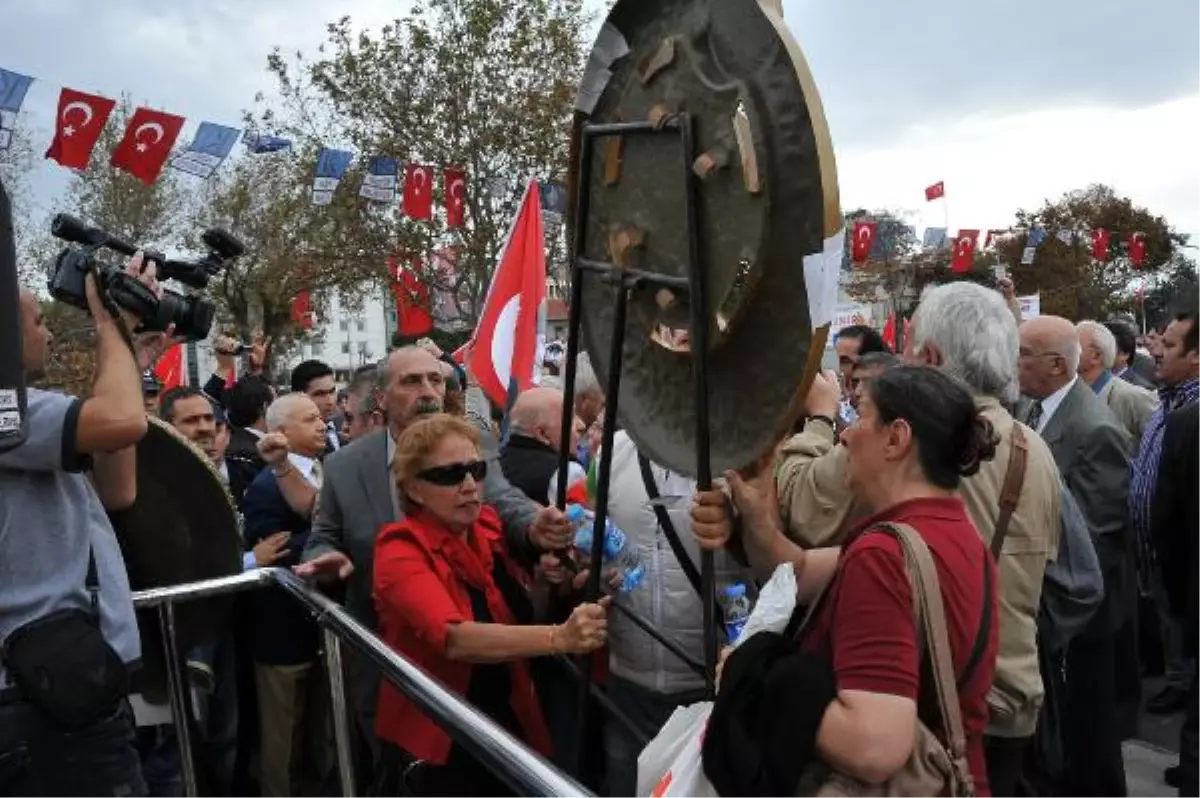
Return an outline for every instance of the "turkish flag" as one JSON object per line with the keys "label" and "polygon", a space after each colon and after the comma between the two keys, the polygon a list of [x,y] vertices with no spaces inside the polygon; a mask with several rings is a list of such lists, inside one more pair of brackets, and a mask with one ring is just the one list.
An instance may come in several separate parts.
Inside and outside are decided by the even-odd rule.
{"label": "turkish flag", "polygon": [[185,118],[146,108],[137,108],[128,124],[124,136],[113,153],[112,165],[131,174],[147,185],[152,185],[158,176],[184,124]]}
{"label": "turkish flag", "polygon": [[977,241],[979,234],[979,230],[960,230],[955,241],[952,263],[952,271],[960,274],[971,271]]}
{"label": "turkish flag", "polygon": [[853,263],[864,263],[869,257],[873,247],[877,230],[877,223],[856,221],[853,228],[852,259]]}
{"label": "turkish flag", "polygon": [[539,327],[539,312],[545,296],[546,269],[543,219],[538,184],[530,182],[491,283],[482,314],[468,346],[466,365],[489,397],[500,406],[507,406],[510,384],[523,391],[531,386],[535,375]]}
{"label": "turkish flag", "polygon": [[115,105],[115,101],[102,97],[65,88],[61,91],[57,111],[55,136],[45,156],[68,168],[84,170],[87,166],[92,152]]}
{"label": "turkish flag", "polygon": [[945,193],[944,181],[938,181],[938,182],[929,186],[925,190],[925,196],[927,201],[932,201],[944,197]]}
{"label": "turkish flag", "polygon": [[433,328],[433,318],[430,311],[430,294],[428,288],[417,274],[414,263],[408,267],[403,266],[397,258],[393,257],[388,260],[388,269],[391,280],[390,288],[396,301],[397,333],[409,337],[419,337],[427,335]]}
{"label": "turkish flag", "polygon": [[304,330],[310,330],[313,326],[313,315],[311,310],[310,295],[308,289],[301,289],[291,301],[291,318],[295,322]]}
{"label": "turkish flag", "polygon": [[984,249],[991,247],[996,238],[1006,233],[1008,231],[1001,229],[989,229],[986,234]]}
{"label": "turkish flag", "polygon": [[412,219],[429,220],[432,215],[432,167],[411,163],[406,166],[403,196],[403,208],[405,215]]}
{"label": "turkish flag", "polygon": [[465,188],[466,174],[464,170],[458,169],[444,169],[444,182],[446,217],[448,227],[455,228],[463,226],[465,217]]}
{"label": "turkish flag", "polygon": [[1135,267],[1139,267],[1144,263],[1146,252],[1146,247],[1145,234],[1138,232],[1130,234],[1128,242],[1129,255],[1132,263]]}
{"label": "turkish flag", "polygon": [[1094,259],[1102,261],[1108,261],[1111,232],[1102,228],[1094,228],[1091,232],[1092,255]]}
{"label": "turkish flag", "polygon": [[895,313],[890,313],[881,334],[882,339],[893,353],[896,349],[896,324]]}
{"label": "turkish flag", "polygon": [[160,383],[163,392],[187,384],[187,372],[185,366],[185,348],[183,344],[176,344],[169,349],[153,367],[153,373]]}

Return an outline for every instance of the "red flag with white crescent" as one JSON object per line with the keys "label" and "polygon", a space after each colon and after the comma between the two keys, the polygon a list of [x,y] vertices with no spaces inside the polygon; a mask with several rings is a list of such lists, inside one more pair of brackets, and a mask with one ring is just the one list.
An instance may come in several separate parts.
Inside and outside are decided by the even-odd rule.
{"label": "red flag with white crescent", "polygon": [[877,230],[877,222],[856,221],[853,228],[852,259],[853,263],[863,263],[868,259],[873,248]]}
{"label": "red flag with white crescent", "polygon": [[1109,256],[1109,251],[1111,232],[1103,228],[1094,228],[1091,232],[1092,254],[1094,259],[1102,261],[1107,261]]}
{"label": "red flag with white crescent", "polygon": [[533,384],[537,362],[539,311],[545,296],[546,270],[544,232],[539,190],[536,182],[530,182],[493,277],[480,319],[466,351],[466,365],[489,397],[500,406],[506,406],[510,384],[515,384],[518,390],[525,390]]}
{"label": "red flag with white crescent", "polygon": [[185,346],[181,344],[176,344],[169,349],[153,367],[153,373],[160,383],[163,392],[187,384],[187,373],[185,365]]}
{"label": "red flag with white crescent", "polygon": [[1129,252],[1130,259],[1134,267],[1139,267],[1144,263],[1146,252],[1146,245],[1145,234],[1138,232],[1130,234],[1128,242]]}
{"label": "red flag with white crescent", "polygon": [[925,188],[925,196],[927,201],[932,201],[944,197],[945,191],[944,181],[939,181]]}
{"label": "red flag with white crescent", "polygon": [[979,233],[977,229],[960,230],[955,241],[952,263],[952,271],[959,273],[969,272],[973,264],[973,258]]}
{"label": "red flag with white crescent", "polygon": [[292,320],[298,324],[302,330],[311,330],[313,326],[313,314],[311,310],[310,295],[308,289],[301,289],[291,301],[291,314]]}
{"label": "red flag with white crescent", "polygon": [[131,174],[147,185],[152,185],[159,175],[184,124],[183,117],[143,108],[137,108],[128,124],[123,138],[113,153],[112,165]]}
{"label": "red flag with white crescent", "polygon": [[434,322],[430,308],[430,291],[417,273],[415,257],[409,267],[403,264],[394,256],[388,260],[388,270],[391,277],[391,290],[396,301],[397,323],[397,333],[407,337],[419,337],[427,335],[433,330]]}
{"label": "red flag with white crescent", "polygon": [[55,136],[45,156],[65,167],[75,169],[86,169],[92,152],[115,105],[115,101],[102,97],[65,88],[61,91],[57,111]]}
{"label": "red flag with white crescent", "polygon": [[444,169],[444,182],[446,218],[448,228],[455,228],[463,226],[465,218],[466,174],[463,169]]}
{"label": "red flag with white crescent", "polygon": [[432,188],[433,170],[431,166],[410,163],[406,167],[403,194],[403,207],[405,215],[412,219],[427,220],[432,217]]}

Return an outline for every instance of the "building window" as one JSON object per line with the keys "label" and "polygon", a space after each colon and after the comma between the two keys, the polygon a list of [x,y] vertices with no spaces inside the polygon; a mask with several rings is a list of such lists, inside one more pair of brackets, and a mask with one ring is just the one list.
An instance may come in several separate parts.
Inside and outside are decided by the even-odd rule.
{"label": "building window", "polygon": [[365,356],[368,350],[368,345],[366,341],[358,341],[358,353]]}
{"label": "building window", "polygon": [[356,323],[357,331],[362,332],[365,330],[365,323],[363,319],[358,319]]}
{"label": "building window", "polygon": [[340,331],[345,332],[349,330],[349,324],[348,319],[344,318],[340,320],[339,327]]}
{"label": "building window", "polygon": [[349,354],[350,350],[350,346],[349,342],[341,342],[341,352],[344,354]]}

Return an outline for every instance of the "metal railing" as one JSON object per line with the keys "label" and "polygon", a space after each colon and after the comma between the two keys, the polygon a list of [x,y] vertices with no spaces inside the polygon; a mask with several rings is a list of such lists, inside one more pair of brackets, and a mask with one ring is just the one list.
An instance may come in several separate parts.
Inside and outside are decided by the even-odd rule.
{"label": "metal railing", "polygon": [[264,587],[284,590],[311,612],[321,627],[330,686],[336,755],[343,795],[353,797],[355,790],[349,719],[342,662],[342,643],[347,643],[376,664],[389,681],[486,767],[521,795],[576,796],[592,794],[507,732],[490,718],[388,646],[335,603],[284,568],[263,568],[228,577],[135,592],[133,597],[136,608],[157,607],[162,632],[171,708],[181,756],[181,774],[187,796],[198,795],[197,776],[188,722],[188,689],[176,637],[174,604]]}

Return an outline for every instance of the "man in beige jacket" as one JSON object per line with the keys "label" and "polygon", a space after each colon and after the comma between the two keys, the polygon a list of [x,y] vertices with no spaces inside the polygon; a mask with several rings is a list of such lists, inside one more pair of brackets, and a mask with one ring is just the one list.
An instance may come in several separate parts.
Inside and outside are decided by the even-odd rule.
{"label": "man in beige jacket", "polygon": [[[1061,479],[1049,449],[1033,430],[1017,423],[1004,407],[1017,399],[1018,332],[1014,316],[1001,294],[973,283],[961,282],[936,287],[923,299],[913,319],[904,359],[934,365],[962,379],[976,395],[979,410],[991,423],[1000,441],[995,458],[962,483],[961,493],[975,526],[990,545],[1000,513],[1000,496],[1013,447],[1013,428],[1021,426],[1028,450],[1024,478],[998,560],[1000,580],[997,593],[1000,641],[995,680],[989,698],[992,715],[986,738],[989,775],[993,795],[1013,795],[1026,747],[1034,733],[1044,692],[1038,661],[1036,622],[1046,565],[1056,557],[1061,526]],[[810,393],[806,429],[783,446],[776,473],[782,515],[790,536],[805,546],[838,545],[852,524],[865,513],[845,486],[846,456],[826,418],[837,411],[837,388],[819,377]]]}
{"label": "man in beige jacket", "polygon": [[1095,321],[1085,320],[1076,325],[1080,346],[1080,357],[1077,374],[1110,409],[1130,438],[1129,444],[1134,452],[1141,441],[1145,427],[1159,404],[1157,394],[1115,376],[1112,370],[1117,357],[1117,342],[1112,332],[1105,326]]}

